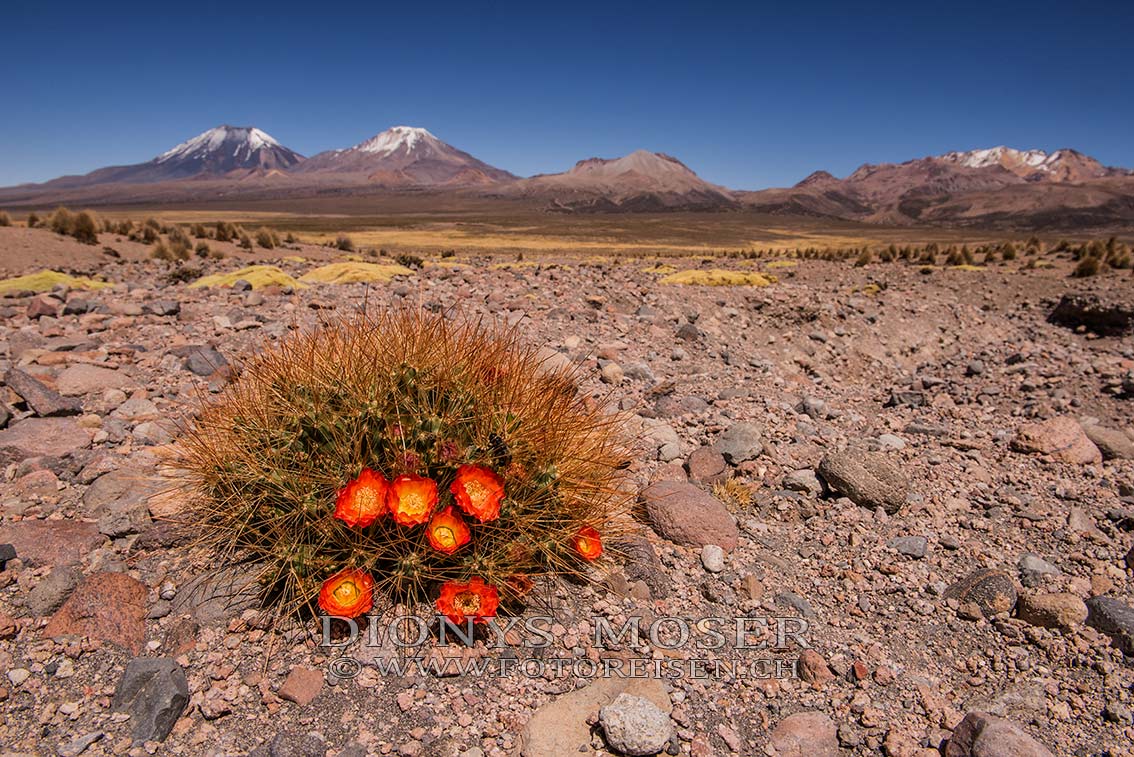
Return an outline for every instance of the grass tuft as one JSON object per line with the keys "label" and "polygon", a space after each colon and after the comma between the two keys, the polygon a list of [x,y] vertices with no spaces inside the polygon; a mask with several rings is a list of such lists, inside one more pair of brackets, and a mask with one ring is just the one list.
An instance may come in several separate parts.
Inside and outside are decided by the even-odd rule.
{"label": "grass tuft", "polygon": [[660,280],[661,284],[716,286],[755,286],[762,287],[767,286],[777,281],[776,277],[756,272],[746,272],[717,269],[708,270],[685,270],[666,276]]}
{"label": "grass tuft", "polygon": [[44,270],[39,272],[18,277],[0,280],[0,295],[16,292],[47,292],[60,285],[73,289],[93,290],[111,287],[111,283],[89,278],[72,276],[68,274],[51,270]]}
{"label": "grass tuft", "polygon": [[300,281],[306,283],[343,284],[364,282],[371,283],[385,283],[400,275],[412,275],[413,271],[405,266],[393,264],[381,264],[350,261],[329,264],[314,269],[301,276]]}
{"label": "grass tuft", "polygon": [[189,286],[193,288],[231,287],[237,280],[244,280],[250,283],[254,289],[270,286],[290,287],[294,289],[302,288],[304,285],[288,274],[275,266],[265,265],[254,265],[233,272],[213,274],[202,277]]}

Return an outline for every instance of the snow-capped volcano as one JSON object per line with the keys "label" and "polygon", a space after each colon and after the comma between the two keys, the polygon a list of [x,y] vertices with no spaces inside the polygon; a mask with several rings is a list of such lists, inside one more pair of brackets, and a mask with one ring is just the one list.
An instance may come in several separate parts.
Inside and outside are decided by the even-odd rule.
{"label": "snow-capped volcano", "polygon": [[253,127],[237,127],[223,125],[208,130],[178,145],[147,162],[132,165],[107,167],[79,177],[62,177],[51,184],[74,186],[109,183],[143,184],[181,179],[260,176],[289,170],[303,161],[303,156],[283,146],[266,132]]}
{"label": "snow-capped volcano", "polygon": [[1111,171],[1095,159],[1071,149],[1060,149],[1049,153],[1040,149],[1020,150],[1004,146],[961,152],[951,152],[937,158],[940,162],[968,168],[984,168],[997,166],[1030,181],[1079,181],[1108,175]]}
{"label": "snow-capped volcano", "polygon": [[439,139],[423,127],[394,126],[348,149],[327,151],[314,156],[297,169],[301,173],[338,174],[353,174],[371,184],[391,186],[480,185],[513,180],[512,174],[489,165]]}
{"label": "snow-capped volcano", "polygon": [[395,126],[359,144],[353,149],[363,152],[384,155],[389,155],[401,150],[412,153],[419,144],[426,145],[433,149],[442,149],[446,146],[425,128],[402,126]]}

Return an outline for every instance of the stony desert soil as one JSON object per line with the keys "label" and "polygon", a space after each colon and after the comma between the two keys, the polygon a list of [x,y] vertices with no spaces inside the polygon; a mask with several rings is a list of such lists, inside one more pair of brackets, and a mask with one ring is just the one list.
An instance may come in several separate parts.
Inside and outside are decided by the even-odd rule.
{"label": "stony desert soil", "polygon": [[[1065,269],[1021,271],[1015,266],[974,271],[802,261],[769,287],[661,286],[650,262],[588,263],[548,260],[504,270],[473,259],[463,267],[432,267],[388,283],[245,291],[191,289],[139,254],[69,265],[117,283],[110,289],[0,298],[3,423],[0,545],[11,544],[0,581],[0,754],[351,755],[551,755],[661,752],[698,755],[1134,755],[1134,553],[1134,341],[1051,325],[1046,317],[1062,293],[1083,290],[1129,306],[1134,290],[1129,272],[1073,281]],[[390,650],[352,649],[362,672],[332,666],[313,623],[269,622],[251,607],[239,573],[223,573],[172,524],[184,503],[167,492],[162,462],[193,411],[236,374],[243,359],[299,330],[363,304],[404,303],[508,319],[551,350],[549,359],[579,364],[582,390],[626,409],[642,442],[629,472],[642,492],[641,536],[623,547],[632,556],[590,586],[552,585],[545,598],[558,619],[550,657],[576,659],[780,658],[798,672],[779,678],[717,676],[594,680],[585,674],[484,676],[415,671],[383,676],[375,667]],[[786,617],[806,619],[809,651],[793,645],[756,652],[591,643],[593,615],[611,619]],[[33,248],[57,239],[46,231],[18,230]],[[479,648],[434,653],[499,658],[500,651]],[[242,265],[230,258],[205,264],[210,273]],[[14,273],[34,262],[7,257],[3,265]],[[305,263],[280,264],[297,275]]]}

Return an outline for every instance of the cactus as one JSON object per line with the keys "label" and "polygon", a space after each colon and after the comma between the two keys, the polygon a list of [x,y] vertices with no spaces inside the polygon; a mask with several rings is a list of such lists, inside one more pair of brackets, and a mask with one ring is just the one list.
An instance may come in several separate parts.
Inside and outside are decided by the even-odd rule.
{"label": "cactus", "polygon": [[[515,329],[407,310],[344,319],[295,336],[248,361],[237,380],[205,407],[179,444],[178,466],[192,495],[191,522],[222,563],[253,561],[263,566],[264,604],[282,611],[341,610],[362,614],[373,600],[413,605],[447,593],[445,614],[452,616],[454,586],[492,592],[504,603],[518,603],[539,576],[588,574],[587,564],[624,530],[629,503],[622,480],[627,448],[620,416],[579,394],[571,369],[549,369]],[[456,607],[479,606],[478,595],[466,594]]]}

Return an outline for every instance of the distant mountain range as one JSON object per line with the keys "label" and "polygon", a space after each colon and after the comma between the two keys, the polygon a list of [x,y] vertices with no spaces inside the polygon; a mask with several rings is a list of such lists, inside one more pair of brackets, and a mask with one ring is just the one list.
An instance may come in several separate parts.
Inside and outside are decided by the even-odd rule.
{"label": "distant mountain range", "polygon": [[843,180],[819,170],[790,188],[740,192],[706,182],[674,156],[640,150],[616,159],[588,158],[562,173],[520,178],[449,145],[421,127],[395,126],[350,148],[328,151],[306,158],[255,127],[216,126],[145,163],[99,169],[83,176],[66,176],[45,183],[0,189],[0,207],[40,207],[59,202],[105,204],[275,198],[323,195],[363,195],[410,191],[457,194],[528,202],[556,212],[730,211],[813,216],[891,224],[974,225],[1044,228],[1134,227],[1134,172],[1105,165],[1072,149],[1024,151],[1000,147],[921,158],[898,164],[863,165]]}

